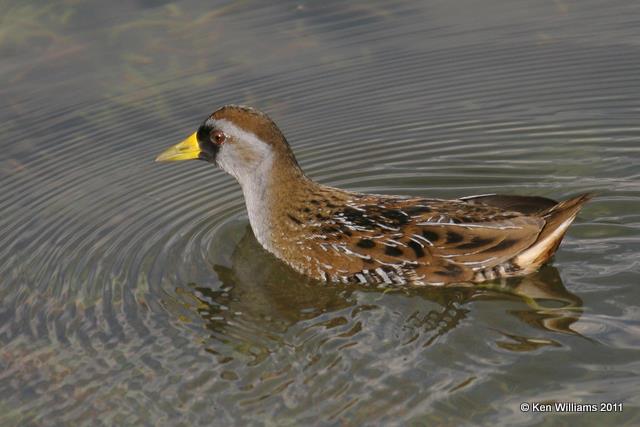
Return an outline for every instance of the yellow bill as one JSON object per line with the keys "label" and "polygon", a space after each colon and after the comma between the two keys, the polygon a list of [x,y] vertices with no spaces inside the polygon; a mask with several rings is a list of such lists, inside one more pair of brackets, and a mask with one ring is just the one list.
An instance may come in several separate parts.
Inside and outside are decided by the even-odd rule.
{"label": "yellow bill", "polygon": [[197,132],[195,132],[183,141],[178,144],[171,147],[162,152],[155,160],[158,162],[187,160],[192,159],[198,159],[201,151],[197,139]]}

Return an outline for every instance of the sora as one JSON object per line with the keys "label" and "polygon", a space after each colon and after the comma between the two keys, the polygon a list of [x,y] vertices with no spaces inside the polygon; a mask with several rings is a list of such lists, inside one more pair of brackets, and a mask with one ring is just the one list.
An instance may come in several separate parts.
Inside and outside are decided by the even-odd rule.
{"label": "sora", "polygon": [[228,105],[214,112],[188,139],[158,155],[157,161],[199,159],[214,163],[236,178],[242,187],[251,226],[258,241],[265,249],[301,273],[323,281],[378,284],[415,285],[443,285],[453,283],[473,283],[504,277],[524,275],[535,271],[552,256],[581,207],[592,196],[585,194],[560,202],[540,197],[488,195],[466,197],[454,200],[363,194],[330,187],[314,182],[303,173],[282,133],[267,115],[249,107]]}

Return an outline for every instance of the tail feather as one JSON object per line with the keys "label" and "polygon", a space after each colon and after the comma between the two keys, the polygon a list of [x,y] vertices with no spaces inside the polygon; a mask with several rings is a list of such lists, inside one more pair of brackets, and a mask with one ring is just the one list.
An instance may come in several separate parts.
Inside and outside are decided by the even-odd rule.
{"label": "tail feather", "polygon": [[594,196],[590,193],[586,193],[579,196],[561,202],[539,214],[545,220],[545,224],[533,245],[528,248],[516,256],[512,261],[526,272],[531,272],[536,270],[544,263],[553,256],[566,232],[569,226],[575,218],[582,206]]}

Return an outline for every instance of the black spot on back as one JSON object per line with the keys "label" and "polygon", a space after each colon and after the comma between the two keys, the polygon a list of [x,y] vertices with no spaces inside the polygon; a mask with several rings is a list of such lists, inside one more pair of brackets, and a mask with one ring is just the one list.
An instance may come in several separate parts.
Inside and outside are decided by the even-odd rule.
{"label": "black spot on back", "polygon": [[438,241],[439,237],[439,234],[433,231],[427,230],[422,230],[422,235],[423,237],[431,242],[435,242]]}
{"label": "black spot on back", "polygon": [[401,256],[403,253],[401,249],[400,248],[388,245],[385,245],[385,254],[391,256]]}
{"label": "black spot on back", "polygon": [[364,227],[372,227],[375,223],[372,219],[368,218],[365,213],[359,210],[350,207],[346,207],[343,211],[337,213],[337,215],[342,217],[349,222],[357,226]]}
{"label": "black spot on back", "polygon": [[364,238],[357,242],[357,246],[363,248],[369,249],[375,247],[375,243],[373,240],[369,239],[364,239]]}
{"label": "black spot on back", "polygon": [[447,238],[447,243],[458,243],[464,240],[463,236],[458,233],[452,231],[448,231],[446,236]]}
{"label": "black spot on back", "polygon": [[424,257],[425,253],[421,245],[413,240],[409,240],[407,243],[408,246],[413,249],[417,258]]}
{"label": "black spot on back", "polygon": [[381,209],[380,212],[383,222],[388,223],[392,223],[389,225],[399,226],[407,224],[409,221],[409,216],[404,212],[398,209],[394,209],[388,208],[390,209]]}

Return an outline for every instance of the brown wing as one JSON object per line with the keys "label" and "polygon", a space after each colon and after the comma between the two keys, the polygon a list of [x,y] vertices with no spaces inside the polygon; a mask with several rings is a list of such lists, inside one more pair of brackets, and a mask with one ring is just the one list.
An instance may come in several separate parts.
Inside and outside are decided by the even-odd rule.
{"label": "brown wing", "polygon": [[415,284],[426,283],[446,283],[473,280],[476,271],[498,266],[533,244],[544,224],[544,220],[540,218],[481,204],[472,204],[462,201],[430,199],[409,199],[363,196],[350,201],[348,207],[335,210],[330,218],[335,232],[325,244],[329,245],[335,253],[327,263],[339,266],[340,275],[363,281],[397,282],[410,281]]}
{"label": "brown wing", "polygon": [[526,214],[539,214],[557,205],[557,201],[548,198],[535,196],[502,195],[494,194],[488,194],[484,195],[480,195],[464,197],[460,199],[467,203],[476,205],[479,204],[493,206],[508,211],[514,211]]}

